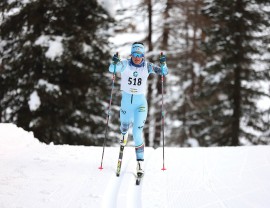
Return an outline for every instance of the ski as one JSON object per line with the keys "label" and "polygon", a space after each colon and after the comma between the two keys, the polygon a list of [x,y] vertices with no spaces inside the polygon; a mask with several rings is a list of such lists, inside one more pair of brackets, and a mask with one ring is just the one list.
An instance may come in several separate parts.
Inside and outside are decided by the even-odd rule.
{"label": "ski", "polygon": [[125,146],[121,145],[120,148],[119,156],[117,166],[116,176],[119,177],[120,175],[121,168],[123,155],[124,147]]}
{"label": "ski", "polygon": [[137,173],[136,180],[136,185],[140,185],[142,179],[144,174],[142,173]]}

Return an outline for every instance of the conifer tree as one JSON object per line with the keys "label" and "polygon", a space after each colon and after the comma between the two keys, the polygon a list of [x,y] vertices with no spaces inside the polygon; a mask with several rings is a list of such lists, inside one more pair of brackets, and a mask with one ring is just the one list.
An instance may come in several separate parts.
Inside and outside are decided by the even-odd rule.
{"label": "conifer tree", "polygon": [[[72,0],[67,1],[47,0],[35,0],[20,6],[17,12],[12,13],[5,18],[1,26],[1,39],[4,43],[3,52],[1,77],[4,87],[3,100],[1,104],[2,109],[5,114],[4,122],[13,122],[27,130],[33,131],[36,138],[46,143],[54,142],[56,144],[77,144],[94,145],[101,144],[103,140],[106,106],[109,90],[107,71],[109,59],[108,34],[109,25],[112,20],[108,14],[96,1]],[[10,13],[14,8],[10,4],[2,10],[9,8]]]}
{"label": "conifer tree", "polygon": [[200,117],[200,122],[196,125],[196,129],[200,142],[206,146],[213,145],[239,145],[243,144],[243,138],[248,140],[244,142],[249,142],[255,144],[266,143],[260,138],[265,131],[267,126],[263,118],[264,112],[260,111],[257,105],[257,101],[264,96],[270,96],[265,93],[261,84],[265,81],[269,81],[269,67],[264,67],[264,60],[259,60],[263,55],[262,32],[265,28],[269,28],[269,13],[264,9],[268,2],[263,0],[247,1],[249,0],[213,0],[207,2],[203,11],[207,18],[211,18],[211,27],[206,29],[207,38],[208,40],[205,45],[205,51],[207,54],[207,64],[205,70],[206,73],[203,85],[203,89],[199,96],[199,101],[201,106]]}

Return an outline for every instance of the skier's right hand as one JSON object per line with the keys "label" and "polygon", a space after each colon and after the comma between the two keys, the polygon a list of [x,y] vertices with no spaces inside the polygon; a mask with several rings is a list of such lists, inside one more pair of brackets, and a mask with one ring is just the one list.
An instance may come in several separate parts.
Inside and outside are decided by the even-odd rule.
{"label": "skier's right hand", "polygon": [[118,64],[120,61],[120,57],[118,53],[117,53],[115,54],[114,54],[112,59],[113,63],[114,64]]}

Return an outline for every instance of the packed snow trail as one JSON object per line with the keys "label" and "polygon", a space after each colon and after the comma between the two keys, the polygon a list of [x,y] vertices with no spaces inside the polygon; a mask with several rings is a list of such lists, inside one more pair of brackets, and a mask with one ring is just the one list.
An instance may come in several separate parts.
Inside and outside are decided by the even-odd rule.
{"label": "packed snow trail", "polygon": [[32,134],[11,124],[0,124],[0,208],[48,208],[78,208],[101,207],[120,208],[124,207],[149,208],[222,208],[226,207],[233,208],[268,208],[270,204],[270,146],[230,147],[202,148],[165,148],[165,163],[166,171],[162,171],[162,149],[145,148],[145,175],[139,187],[135,185],[135,172],[136,168],[135,151],[133,147],[125,147],[121,175],[116,178],[116,168],[119,151],[119,147],[106,147],[103,166],[103,171],[98,169],[102,151],[102,147],[64,146],[47,145],[39,143]]}
{"label": "packed snow trail", "polygon": [[[110,182],[107,186],[103,200],[102,208],[118,207],[126,207],[133,208],[141,207],[142,202],[141,201],[141,188],[143,183],[142,181],[140,186],[135,186],[136,166],[135,151],[133,147],[125,147],[123,158],[122,166],[120,176],[116,178],[116,172],[117,160],[115,163],[115,169],[112,174]],[[151,148],[146,148],[147,150],[145,156],[146,161],[154,150]]]}

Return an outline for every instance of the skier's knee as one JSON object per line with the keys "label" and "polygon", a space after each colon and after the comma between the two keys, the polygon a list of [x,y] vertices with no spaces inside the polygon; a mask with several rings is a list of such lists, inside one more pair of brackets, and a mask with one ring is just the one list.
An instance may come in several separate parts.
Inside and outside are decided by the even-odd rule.
{"label": "skier's knee", "polygon": [[126,134],[129,128],[129,125],[131,124],[127,123],[121,123],[120,130],[122,134]]}

